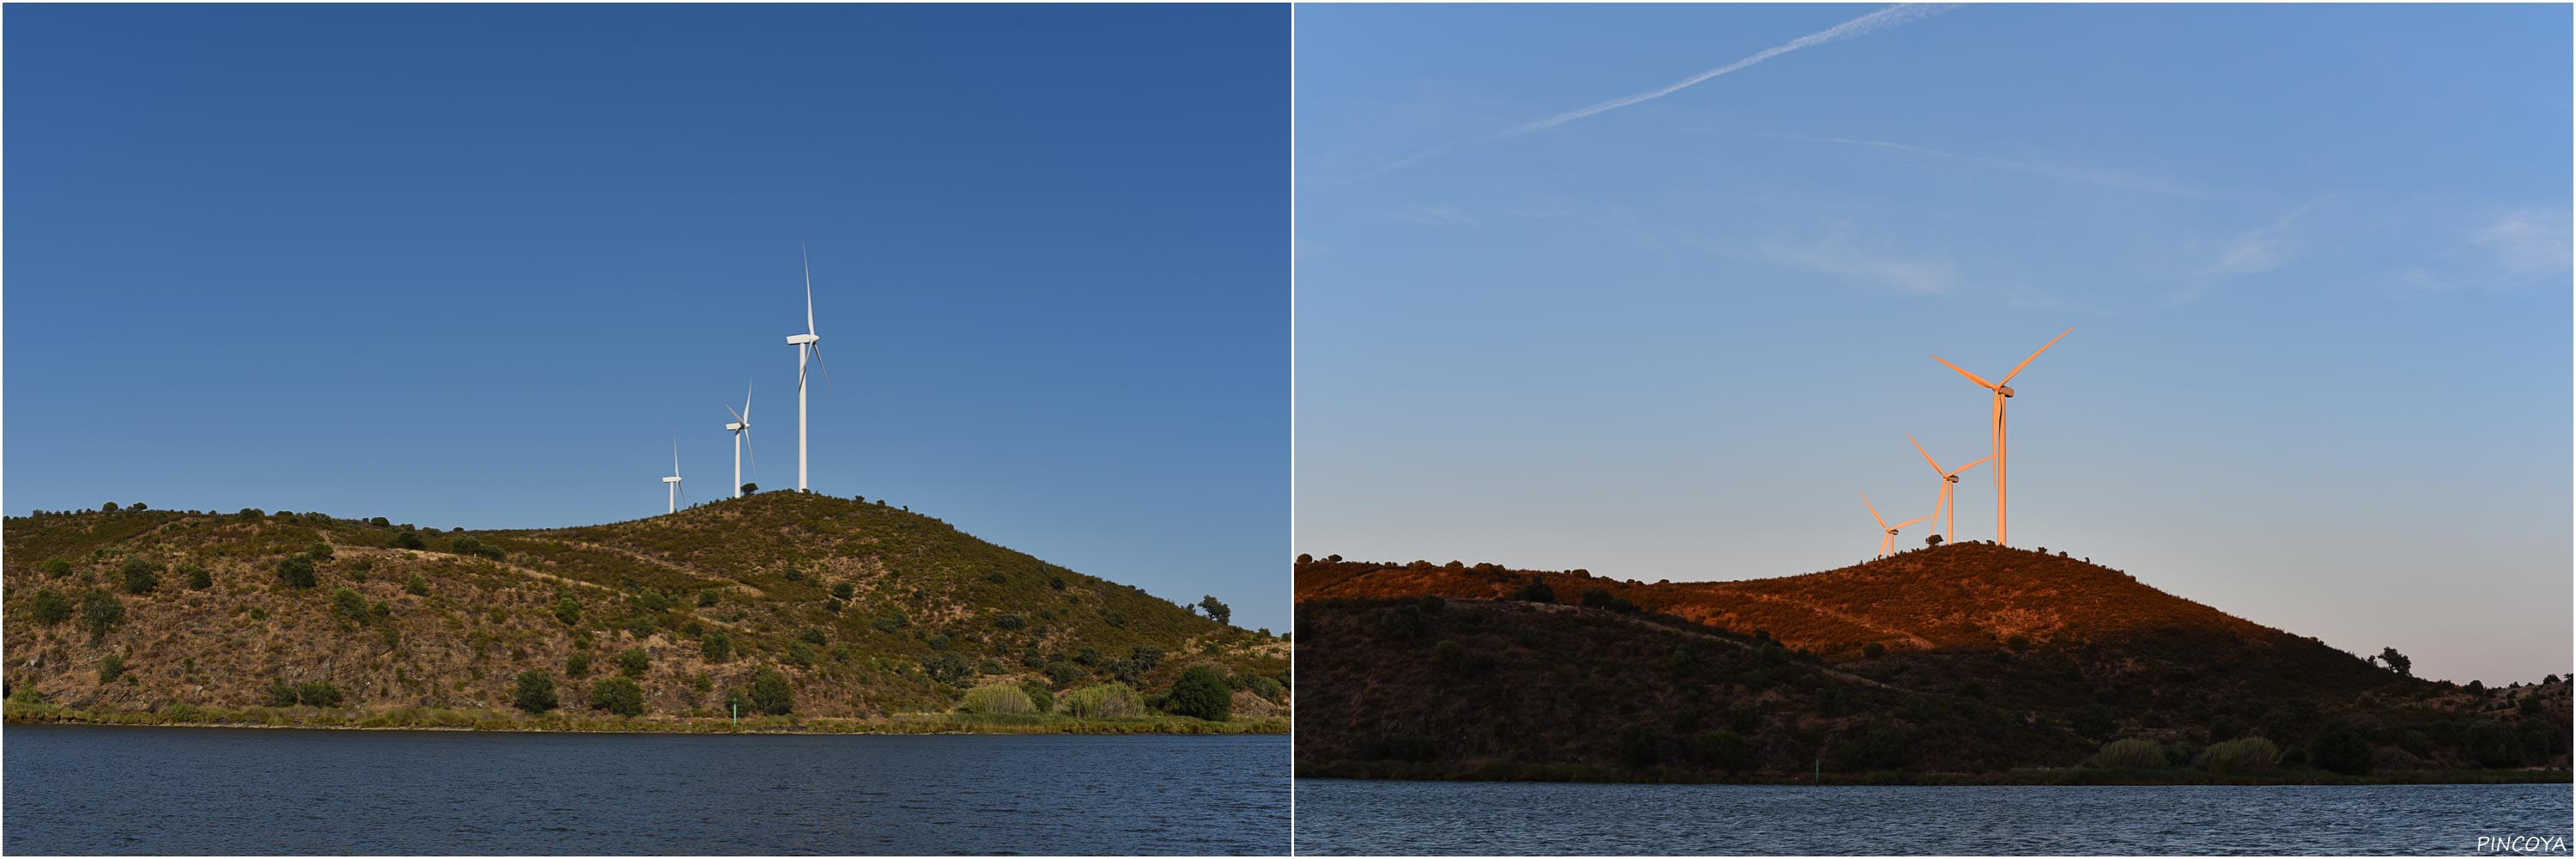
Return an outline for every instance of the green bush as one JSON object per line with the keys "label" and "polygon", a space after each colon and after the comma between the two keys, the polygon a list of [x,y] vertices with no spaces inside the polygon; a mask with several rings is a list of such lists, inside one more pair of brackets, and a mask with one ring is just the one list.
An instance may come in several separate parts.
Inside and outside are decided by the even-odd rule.
{"label": "green bush", "polygon": [[642,677],[651,667],[651,655],[642,648],[629,648],[619,652],[614,658],[622,675],[629,677]]}
{"label": "green bush", "polygon": [[1741,736],[1732,731],[1721,729],[1701,734],[1692,740],[1690,750],[1692,759],[1703,766],[1730,773],[1743,771],[1752,768],[1756,758],[1755,748]]}
{"label": "green bush", "polygon": [[734,654],[730,637],[724,630],[714,630],[708,632],[702,639],[702,654],[707,661],[715,663],[729,662]]}
{"label": "green bush", "polygon": [[276,569],[280,581],[292,588],[302,589],[315,587],[318,582],[315,563],[310,557],[303,555],[293,555],[279,562]]}
{"label": "green bush", "polygon": [[140,557],[129,556],[124,562],[121,568],[121,577],[124,589],[127,593],[140,595],[150,593],[158,587],[163,568],[162,564]]}
{"label": "green bush", "polygon": [[1218,669],[1203,665],[1190,667],[1175,683],[1170,694],[1170,711],[1179,715],[1188,716],[1210,721],[1226,721],[1230,714],[1232,690]]}
{"label": "green bush", "polygon": [[852,598],[854,594],[854,586],[848,582],[840,582],[833,585],[830,592],[835,599],[846,601]]}
{"label": "green bush", "polygon": [[1255,674],[1247,680],[1247,688],[1266,700],[1274,702],[1282,701],[1287,692],[1285,685],[1270,676]]}
{"label": "green bush", "polygon": [[571,594],[564,594],[557,601],[553,610],[554,616],[562,623],[567,626],[578,626],[581,618],[581,602]]}
{"label": "green bush", "polygon": [[47,625],[58,624],[71,618],[74,612],[73,604],[59,593],[49,588],[39,588],[30,597],[30,618],[38,623]]}
{"label": "green bush", "polygon": [[955,685],[973,674],[974,669],[963,657],[953,652],[942,650],[934,652],[920,663],[924,674],[936,682]]}
{"label": "green bush", "polygon": [[1532,581],[1517,591],[1514,596],[1516,600],[1529,602],[1552,603],[1556,602],[1553,590],[1543,582],[1537,581]]}
{"label": "green bush", "polygon": [[417,532],[407,528],[392,535],[388,544],[390,548],[410,550],[426,550],[426,542]]}
{"label": "green bush", "polygon": [[794,640],[789,642],[782,659],[786,664],[802,668],[810,668],[814,663],[816,654],[811,644],[801,640]]}
{"label": "green bush", "polygon": [[98,682],[102,685],[113,682],[126,673],[125,659],[121,653],[111,652],[102,657],[98,664]]}
{"label": "green bush", "polygon": [[2366,738],[2355,728],[2343,720],[2338,719],[2327,722],[2310,740],[2307,757],[2312,765],[2327,770],[2348,775],[2364,775],[2370,771],[2372,764],[2372,750]]}
{"label": "green bush", "polygon": [[186,574],[186,588],[193,590],[205,590],[213,586],[210,571],[201,565],[190,563],[184,566]]}
{"label": "green bush", "polygon": [[759,711],[772,715],[787,715],[793,710],[793,692],[788,680],[774,669],[764,668],[754,675],[748,690],[748,700],[752,707]]}
{"label": "green bush", "polygon": [[415,571],[407,577],[404,586],[405,592],[415,596],[428,596],[428,586],[425,578]]}
{"label": "green bush", "polygon": [[538,669],[530,669],[517,675],[514,699],[514,705],[520,709],[532,713],[540,713],[556,708],[559,703],[553,679],[550,674]]}
{"label": "green bush", "polygon": [[1081,718],[1134,718],[1145,714],[1143,698],[1131,687],[1117,682],[1083,687],[1065,693],[1059,703],[1064,713]]}
{"label": "green bush", "polygon": [[568,678],[576,678],[588,676],[590,667],[590,656],[586,653],[577,651],[568,655],[565,662],[565,669]]}
{"label": "green bush", "polygon": [[1021,684],[1021,688],[1037,712],[1042,714],[1052,711],[1056,698],[1051,688],[1045,682],[1032,680]]}
{"label": "green bush", "polygon": [[367,618],[368,610],[364,598],[353,590],[346,587],[335,589],[331,597],[331,601],[333,612],[350,620],[363,623]]}
{"label": "green bush", "polygon": [[1835,768],[1845,771],[1899,770],[1911,763],[1913,755],[1912,739],[1894,724],[1884,721],[1874,721],[1849,733],[1827,753],[1827,759]]}
{"label": "green bush", "polygon": [[42,565],[43,572],[49,577],[59,578],[72,572],[74,566],[67,560],[58,556],[47,558]]}
{"label": "green bush", "polygon": [[2463,746],[2469,757],[2482,767],[2501,768],[2517,766],[2522,762],[2525,751],[2520,738],[2508,727],[2496,721],[2480,720],[2468,729]]}
{"label": "green bush", "polygon": [[632,717],[642,715],[644,708],[644,692],[634,679],[622,676],[609,676],[593,683],[590,694],[591,707],[621,716]]}
{"label": "green bush", "polygon": [[1026,714],[1035,712],[1035,706],[1026,692],[1017,686],[1004,683],[998,683],[970,689],[964,696],[959,708],[962,712],[978,714]]}
{"label": "green bush", "polygon": [[2223,774],[2258,773],[2271,772],[2279,766],[2281,754],[2275,743],[2260,737],[2249,737],[2211,744],[2201,755],[2202,768],[2212,773]]}
{"label": "green bush", "polygon": [[125,614],[122,603],[115,595],[104,589],[91,589],[83,595],[80,610],[83,626],[95,638],[102,638],[124,622]]}
{"label": "green bush", "polygon": [[279,678],[272,682],[270,693],[271,705],[279,707],[310,706],[322,708],[335,708],[341,705],[343,693],[335,684],[320,680],[295,683]]}
{"label": "green bush", "polygon": [[1206,595],[1198,605],[1206,614],[1210,618],[1221,624],[1230,624],[1231,611],[1229,607],[1212,595]]}
{"label": "green bush", "polygon": [[2109,769],[2161,769],[2169,763],[2163,747],[2153,740],[2132,738],[2113,741],[2103,746],[2091,760],[2092,766]]}
{"label": "green bush", "polygon": [[2198,747],[2188,742],[2178,741],[2167,746],[2165,750],[2166,764],[2172,767],[2189,767],[2202,752]]}
{"label": "green bush", "polygon": [[716,605],[719,599],[718,593],[712,589],[698,591],[695,604],[700,607],[711,607]]}
{"label": "green bush", "polygon": [[485,543],[476,537],[469,535],[455,537],[451,542],[451,553],[455,554],[482,557],[500,561],[506,557],[506,552],[499,547]]}

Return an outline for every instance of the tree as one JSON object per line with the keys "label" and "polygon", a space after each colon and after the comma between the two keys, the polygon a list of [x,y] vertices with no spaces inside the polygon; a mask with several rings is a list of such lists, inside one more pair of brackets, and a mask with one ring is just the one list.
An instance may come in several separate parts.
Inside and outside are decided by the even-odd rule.
{"label": "tree", "polygon": [[163,568],[161,564],[139,556],[130,556],[124,562],[121,568],[121,575],[124,589],[129,593],[138,595],[147,594],[157,589]]}
{"label": "tree", "polygon": [[2378,658],[2391,669],[2402,676],[2411,677],[2411,660],[2392,647],[2386,647]]}
{"label": "tree", "polygon": [[2347,722],[2337,719],[2322,726],[2310,741],[2308,758],[2313,764],[2323,769],[2348,775],[2363,775],[2369,773],[2372,763],[2372,751],[2370,745],[2360,732]]}
{"label": "tree", "polygon": [[1219,623],[1230,625],[1231,609],[1212,595],[1206,595],[1198,605],[1206,612],[1207,616]]}
{"label": "tree", "polygon": [[92,589],[84,594],[81,605],[81,614],[83,625],[91,634],[93,638],[102,638],[123,622],[125,614],[121,601],[112,593],[104,589]]}
{"label": "tree", "polygon": [[649,670],[651,662],[649,653],[641,648],[629,648],[617,653],[615,660],[621,673],[628,677],[641,677]]}
{"label": "tree", "polygon": [[1175,714],[1211,721],[1226,721],[1230,714],[1232,690],[1217,669],[1209,666],[1195,666],[1185,671],[1174,685],[1169,700],[1168,709]]}
{"label": "tree", "polygon": [[211,572],[201,565],[191,563],[186,566],[187,573],[186,586],[192,590],[206,590],[212,586]]}
{"label": "tree", "polygon": [[740,488],[741,492],[746,495],[755,494],[759,491],[758,484],[751,482],[745,482]]}
{"label": "tree", "polygon": [[581,618],[581,602],[571,594],[564,594],[558,600],[553,611],[554,615],[566,626],[578,626]]}
{"label": "tree", "polygon": [[353,621],[362,623],[366,620],[367,608],[364,598],[353,590],[345,587],[336,589],[332,595],[331,600],[334,612]]}
{"label": "tree", "polygon": [[415,571],[407,577],[404,586],[405,592],[415,596],[427,596],[428,588],[425,578]]}
{"label": "tree", "polygon": [[427,547],[425,540],[415,531],[407,529],[395,533],[389,540],[389,547],[397,549],[414,550],[423,550]]}
{"label": "tree", "polygon": [[788,715],[793,709],[793,691],[786,677],[773,669],[763,667],[753,678],[748,689],[749,701],[755,710],[773,715]]}
{"label": "tree", "polygon": [[1931,548],[1936,548],[1944,542],[1942,535],[1938,534],[1931,534],[1926,537],[1925,544]]}
{"label": "tree", "polygon": [[514,703],[518,708],[531,713],[540,713],[556,708],[559,704],[553,679],[549,673],[536,669],[530,669],[517,675]]}
{"label": "tree", "polygon": [[921,662],[922,669],[925,675],[936,682],[954,685],[966,678],[973,672],[973,667],[961,656],[953,652],[941,650],[935,652]]}
{"label": "tree", "polygon": [[708,662],[721,663],[730,661],[733,655],[733,650],[729,635],[724,630],[711,630],[702,639],[702,653]]}
{"label": "tree", "polygon": [[566,656],[565,669],[568,678],[576,678],[588,676],[590,667],[590,658],[587,653],[576,651]]}
{"label": "tree", "polygon": [[302,589],[315,587],[317,583],[316,567],[312,559],[304,555],[293,555],[279,562],[276,569],[280,581],[292,588]]}
{"label": "tree", "polygon": [[119,505],[114,502],[105,502],[101,508],[102,512],[115,512],[119,509]]}
{"label": "tree", "polygon": [[844,581],[837,583],[832,587],[831,592],[834,598],[845,601],[851,599],[855,591],[852,583]]}
{"label": "tree", "polygon": [[610,676],[597,681],[592,685],[590,699],[593,708],[628,717],[641,715],[644,708],[644,695],[640,685],[632,679],[622,676]]}
{"label": "tree", "polygon": [[42,569],[48,577],[60,577],[69,573],[73,570],[73,565],[66,559],[59,557],[50,557],[42,563]]}
{"label": "tree", "polygon": [[1515,595],[1516,600],[1531,602],[1554,603],[1556,598],[1551,587],[1543,582],[1537,581],[1532,581],[1520,589]]}
{"label": "tree", "polygon": [[35,591],[31,598],[31,616],[37,623],[49,625],[61,623],[71,618],[74,612],[72,602],[50,588],[42,588]]}

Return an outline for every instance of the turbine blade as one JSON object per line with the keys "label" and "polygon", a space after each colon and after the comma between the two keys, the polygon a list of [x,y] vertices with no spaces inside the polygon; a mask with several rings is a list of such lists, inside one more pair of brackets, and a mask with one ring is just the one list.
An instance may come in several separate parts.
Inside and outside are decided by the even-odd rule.
{"label": "turbine blade", "polygon": [[734,411],[732,407],[728,404],[722,404],[722,407],[734,418],[736,423],[740,424],[746,422],[740,413]]}
{"label": "turbine blade", "polygon": [[828,364],[824,360],[819,347],[819,341],[810,345],[813,350],[814,362],[822,371],[827,383],[827,393],[831,388],[831,378],[828,371]]}
{"label": "turbine blade", "polygon": [[1895,529],[1900,529],[1922,521],[1931,517],[1920,517],[1900,523],[1892,527]]}
{"label": "turbine blade", "polygon": [[747,380],[746,399],[745,405],[741,414],[741,421],[746,427],[750,426],[748,418],[751,412],[752,402],[752,385]]}
{"label": "turbine blade", "polygon": [[1996,385],[1988,382],[1980,377],[1956,366],[1936,355],[1931,355],[1934,359],[1982,387],[1993,389]]}
{"label": "turbine blade", "polygon": [[2010,373],[2006,375],[2000,384],[2008,384],[2011,378],[2019,372],[2066,335],[2071,333],[2071,329],[2067,329],[2040,349],[2027,358]]}
{"label": "turbine blade", "polygon": [[1875,509],[1873,504],[1870,503],[1866,496],[1865,492],[1860,494],[1873,516],[1874,520],[1878,522],[1882,529],[1886,528],[1884,520]]}
{"label": "turbine blade", "polygon": [[752,441],[749,437],[749,429],[747,425],[742,432],[743,442],[746,456],[750,461],[752,468],[751,472],[753,477],[752,482],[757,483],[756,449]]}
{"label": "turbine blade", "polygon": [[1945,474],[1936,461],[1934,461],[1922,447],[1918,441],[1908,434],[1909,441],[1913,443],[1917,448],[1919,453],[1923,455],[1927,462],[1935,470],[1936,474]]}
{"label": "turbine blade", "polygon": [[808,335],[816,334],[815,328],[811,289],[810,264],[810,253],[800,241],[800,256],[803,261],[804,278],[806,289],[806,300],[808,320]]}
{"label": "turbine blade", "polygon": [[1994,458],[1991,454],[1987,457],[1979,459],[1960,466],[1956,469],[1944,475],[1946,476],[1956,475]]}

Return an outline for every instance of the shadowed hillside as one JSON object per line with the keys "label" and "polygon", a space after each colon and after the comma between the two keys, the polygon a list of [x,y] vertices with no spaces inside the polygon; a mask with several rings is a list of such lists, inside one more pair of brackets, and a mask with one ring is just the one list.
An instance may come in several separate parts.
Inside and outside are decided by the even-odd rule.
{"label": "shadowed hillside", "polygon": [[2015,767],[2075,767],[2113,740],[2147,740],[2186,767],[2209,744],[2260,736],[2282,750],[2284,766],[2303,766],[2318,735],[2327,735],[2331,762],[2344,772],[2567,765],[2568,683],[2563,679],[2499,690],[2418,680],[2322,644],[2160,592],[2127,574],[2076,559],[1974,542],[1915,551],[1857,566],[1796,577],[1731,582],[1649,583],[1485,565],[1388,564],[1302,559],[1297,568],[1298,652],[1303,679],[1300,770],[1448,776],[1477,772],[1547,778],[1550,765],[1615,778],[1719,777],[1747,753],[1754,769],[1784,774],[1815,769],[1858,771],[1992,772]]}
{"label": "shadowed hillside", "polygon": [[726,716],[738,700],[775,713],[780,677],[795,716],[859,718],[951,710],[967,688],[1009,682],[1028,696],[1123,681],[1154,701],[1192,666],[1207,665],[1228,684],[1235,716],[1283,713],[1287,644],[1266,634],[1234,629],[1128,586],[1072,571],[964,534],[938,519],[882,504],[774,491],[638,521],[568,529],[447,532],[309,513],[204,513],[140,510],[43,514],[5,520],[6,669],[12,700],[111,713],[276,706],[381,712],[393,708],[505,710],[520,702],[523,672],[546,672],[565,712],[612,706],[591,699],[605,677],[630,676],[645,717]]}

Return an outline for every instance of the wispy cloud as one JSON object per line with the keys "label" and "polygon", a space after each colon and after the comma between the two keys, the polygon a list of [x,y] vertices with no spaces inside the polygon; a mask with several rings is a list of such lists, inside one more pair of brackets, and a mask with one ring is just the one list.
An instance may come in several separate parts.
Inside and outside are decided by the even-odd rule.
{"label": "wispy cloud", "polygon": [[2507,275],[2518,277],[2559,272],[2571,266],[2570,217],[2566,210],[2525,209],[2507,213],[2481,230],[2471,241],[2491,252],[2495,262]]}
{"label": "wispy cloud", "polygon": [[2180,306],[2200,299],[2226,281],[2272,271],[2294,260],[2299,250],[2293,235],[2294,227],[2316,204],[2312,202],[2297,207],[2273,221],[2238,233],[2226,243],[2218,258],[2185,279],[2183,291],[2171,302],[2171,306]]}
{"label": "wispy cloud", "polygon": [[1888,141],[1796,135],[1758,135],[1772,139],[1851,146],[1906,153],[1956,161],[2063,181],[2141,192],[2184,197],[2206,197],[2207,192],[2165,180],[2114,170],[2073,167],[1946,151]]}
{"label": "wispy cloud", "polygon": [[1858,36],[1921,19],[1954,8],[1957,4],[1934,4],[1908,3],[1889,7],[1835,26],[1767,49],[1735,62],[1699,73],[1657,89],[1609,100],[1508,129],[1495,136],[1512,136],[1542,130],[1594,115],[1660,98],[1707,81],[1803,48]]}
{"label": "wispy cloud", "polygon": [[1906,258],[1854,246],[1846,240],[1839,229],[1820,243],[1812,245],[1791,245],[1775,242],[1763,242],[1752,256],[1774,265],[1805,270],[1917,295],[1936,295],[1950,292],[1959,285],[1961,278],[1957,265],[1947,258]]}
{"label": "wispy cloud", "polygon": [[1456,143],[1439,146],[1361,174],[1354,179],[1363,179],[1399,170],[1467,143],[1495,140],[1547,129],[1605,112],[1657,99],[1710,80],[1806,47],[1856,37],[1925,18],[1956,7],[1956,3],[1906,3],[1892,6],[1764,50],[1735,62],[1687,77],[1661,88],[1617,98]]}

